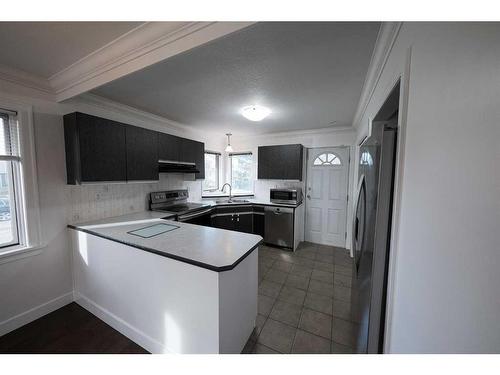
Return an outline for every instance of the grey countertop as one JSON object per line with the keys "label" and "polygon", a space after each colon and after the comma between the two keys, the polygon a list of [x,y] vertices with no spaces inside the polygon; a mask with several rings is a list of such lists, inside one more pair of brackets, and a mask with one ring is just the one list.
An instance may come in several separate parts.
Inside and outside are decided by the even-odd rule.
{"label": "grey countertop", "polygon": [[223,203],[217,203],[217,199],[228,199],[226,198],[217,198],[212,199],[208,198],[204,198],[201,200],[195,202],[198,203],[208,204],[213,207],[217,206],[242,205],[253,205],[270,206],[285,207],[296,208],[300,206],[303,202],[303,201],[298,204],[292,204],[278,203],[272,202],[268,199],[260,199],[240,197],[232,197],[235,199],[241,199],[248,200],[248,202]]}
{"label": "grey countertop", "polygon": [[[238,232],[161,219],[166,215],[158,212],[144,211],[144,212],[99,220],[78,224],[72,224],[68,227],[140,249],[146,251],[178,260],[211,270],[219,272],[232,269],[261,243],[262,237],[257,235]],[[148,238],[139,237],[128,232],[143,228],[158,223],[163,223],[175,225],[177,229]]]}

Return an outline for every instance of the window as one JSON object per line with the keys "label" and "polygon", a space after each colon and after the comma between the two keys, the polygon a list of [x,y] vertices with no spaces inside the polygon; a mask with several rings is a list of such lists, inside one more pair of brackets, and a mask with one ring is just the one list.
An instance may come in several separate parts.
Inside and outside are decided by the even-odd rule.
{"label": "window", "polygon": [[253,190],[252,169],[253,163],[252,152],[248,152],[246,153],[235,153],[229,154],[230,164],[230,178],[233,194],[252,194]]}
{"label": "window", "polygon": [[0,188],[4,188],[8,187],[8,174],[6,173],[0,173]]}
{"label": "window", "polygon": [[363,165],[373,165],[373,160],[369,152],[365,151],[361,154],[360,160],[360,164]]}
{"label": "window", "polygon": [[221,154],[219,153],[207,151],[205,154],[205,179],[203,182],[203,191],[215,191],[220,188],[219,179],[220,162],[220,158]]}
{"label": "window", "polygon": [[0,248],[5,248],[11,246],[20,244],[20,240],[18,224],[18,192],[22,191],[20,184],[21,178],[20,179],[21,170],[20,166],[21,162],[19,151],[19,136],[17,122],[17,114],[14,112],[7,112],[0,109]]}
{"label": "window", "polygon": [[313,163],[314,166],[324,166],[341,165],[341,162],[339,158],[335,154],[331,153],[323,153],[316,157]]}
{"label": "window", "polygon": [[[34,132],[32,120],[33,116],[31,106],[7,99],[2,99],[0,106],[0,263],[10,262],[40,253],[44,248],[42,240],[41,230],[35,157]],[[29,207],[29,216],[27,213]]]}

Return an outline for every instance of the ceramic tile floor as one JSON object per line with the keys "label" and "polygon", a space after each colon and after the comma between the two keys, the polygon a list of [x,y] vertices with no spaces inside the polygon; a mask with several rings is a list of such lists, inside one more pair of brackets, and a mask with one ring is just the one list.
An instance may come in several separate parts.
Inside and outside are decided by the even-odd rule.
{"label": "ceramic tile floor", "polygon": [[350,298],[356,291],[351,288],[352,261],[346,249],[303,242],[295,252],[286,251],[266,246],[259,247],[259,269],[258,314],[254,332],[248,341],[242,353],[315,353],[336,353],[340,354],[353,353],[355,324],[352,320],[350,310]]}

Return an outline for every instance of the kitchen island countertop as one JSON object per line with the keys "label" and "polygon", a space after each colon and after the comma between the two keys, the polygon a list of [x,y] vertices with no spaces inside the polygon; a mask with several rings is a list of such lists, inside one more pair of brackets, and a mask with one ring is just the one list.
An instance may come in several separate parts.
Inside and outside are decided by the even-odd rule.
{"label": "kitchen island countertop", "polygon": [[[143,212],[87,222],[79,224],[69,224],[69,228],[137,248],[146,251],[218,272],[230,270],[237,265],[261,243],[262,237],[257,235],[226,230],[173,221],[165,220],[166,214],[152,211]],[[159,223],[171,224],[179,228],[148,238],[144,238],[128,233]]]}

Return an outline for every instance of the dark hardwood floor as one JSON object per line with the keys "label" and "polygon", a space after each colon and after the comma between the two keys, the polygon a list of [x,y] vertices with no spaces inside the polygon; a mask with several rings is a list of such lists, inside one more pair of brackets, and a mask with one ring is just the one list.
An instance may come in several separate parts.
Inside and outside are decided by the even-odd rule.
{"label": "dark hardwood floor", "polygon": [[46,354],[50,353],[67,354],[81,353],[92,354],[147,354],[147,351],[75,303],[71,303],[10,333],[0,337],[0,353]]}

